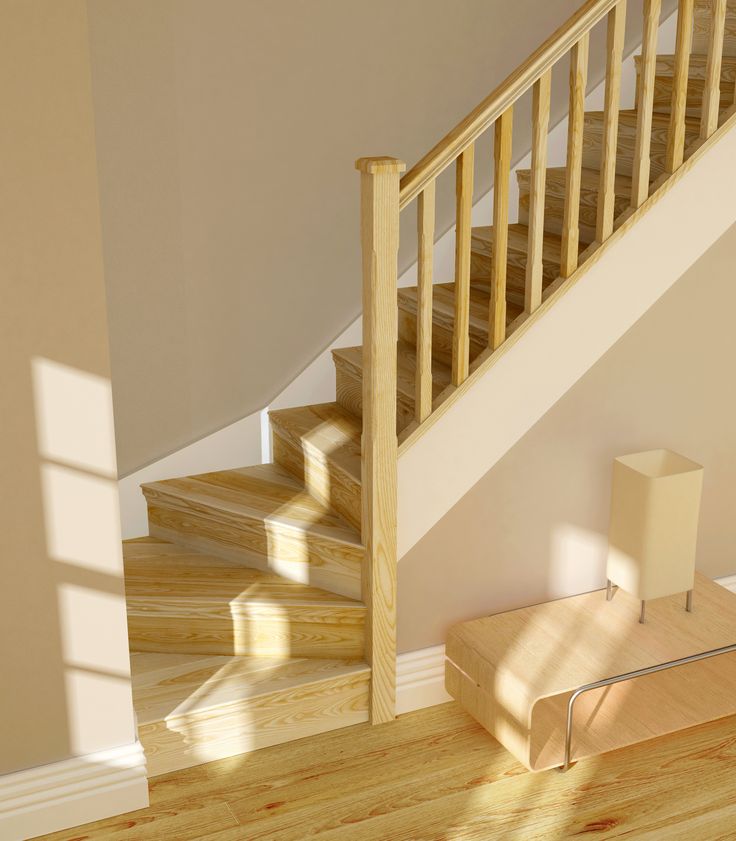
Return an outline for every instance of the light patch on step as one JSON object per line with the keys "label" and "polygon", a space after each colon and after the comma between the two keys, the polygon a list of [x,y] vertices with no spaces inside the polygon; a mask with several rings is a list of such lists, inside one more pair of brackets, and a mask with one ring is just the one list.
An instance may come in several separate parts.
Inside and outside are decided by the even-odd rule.
{"label": "light patch on step", "polygon": [[253,655],[275,657],[291,657],[290,617],[285,609],[274,603],[270,603],[266,608],[262,605],[249,605],[247,601],[235,600],[229,602],[233,632],[233,650],[236,655]]}

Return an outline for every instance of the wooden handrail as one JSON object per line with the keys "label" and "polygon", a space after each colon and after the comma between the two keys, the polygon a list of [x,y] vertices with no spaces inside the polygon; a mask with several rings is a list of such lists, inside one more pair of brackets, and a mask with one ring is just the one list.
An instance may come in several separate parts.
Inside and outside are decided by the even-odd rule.
{"label": "wooden handrail", "polygon": [[400,183],[400,210],[405,207],[432,181],[465,151],[469,146],[546,73],[587,33],[617,4],[618,0],[589,0],[542,44],[531,57],[508,77],[426,155],[403,176]]}

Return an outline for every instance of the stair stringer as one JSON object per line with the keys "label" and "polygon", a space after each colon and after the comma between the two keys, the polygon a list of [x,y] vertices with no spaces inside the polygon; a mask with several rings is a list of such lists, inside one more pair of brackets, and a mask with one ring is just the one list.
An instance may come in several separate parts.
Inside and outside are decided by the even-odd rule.
{"label": "stair stringer", "polygon": [[529,323],[509,339],[476,377],[470,380],[401,445],[398,466],[398,558],[407,553],[612,346],[736,221],[736,115],[731,114],[720,130],[689,159],[636,219],[631,219],[605,245],[598,254],[547,301]]}

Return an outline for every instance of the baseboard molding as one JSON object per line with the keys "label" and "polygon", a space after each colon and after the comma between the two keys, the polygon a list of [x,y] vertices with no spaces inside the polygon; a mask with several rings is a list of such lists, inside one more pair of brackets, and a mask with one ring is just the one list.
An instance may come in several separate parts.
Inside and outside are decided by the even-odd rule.
{"label": "baseboard molding", "polygon": [[[445,645],[437,645],[426,648],[397,655],[397,668],[396,713],[401,714],[447,702],[453,699],[444,689],[444,677]],[[719,584],[736,593],[736,574],[713,579]]]}
{"label": "baseboard molding", "polygon": [[149,803],[145,760],[142,745],[138,742],[120,747],[0,776],[0,837],[5,841],[24,841],[41,835],[147,807]]}
{"label": "baseboard molding", "polygon": [[401,714],[453,700],[446,692],[444,686],[445,645],[437,645],[431,647],[398,655],[397,662],[397,679],[396,712]]}

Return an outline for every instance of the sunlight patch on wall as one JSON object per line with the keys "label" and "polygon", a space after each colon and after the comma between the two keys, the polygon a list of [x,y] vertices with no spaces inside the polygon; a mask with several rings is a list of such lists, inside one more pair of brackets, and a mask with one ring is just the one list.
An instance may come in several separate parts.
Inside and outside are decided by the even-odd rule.
{"label": "sunlight patch on wall", "polygon": [[118,576],[122,568],[122,553],[117,488],[112,480],[94,476],[53,464],[43,464],[41,468],[41,474],[48,556],[55,560]]}
{"label": "sunlight patch on wall", "polygon": [[46,359],[37,357],[32,360],[32,371],[39,451],[43,458],[91,471],[103,476],[117,479],[112,398],[110,380]]}

